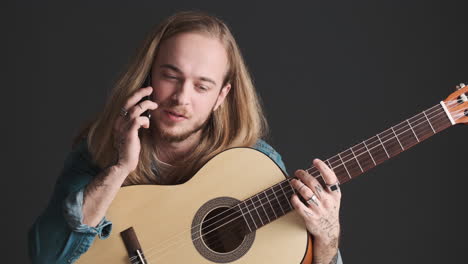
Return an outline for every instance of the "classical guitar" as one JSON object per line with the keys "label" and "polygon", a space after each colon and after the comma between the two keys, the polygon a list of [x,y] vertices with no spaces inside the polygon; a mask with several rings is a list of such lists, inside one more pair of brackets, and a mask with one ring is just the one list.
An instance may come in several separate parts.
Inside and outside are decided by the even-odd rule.
{"label": "classical guitar", "polygon": [[[220,153],[207,163],[185,184],[170,186],[144,185],[122,187],[108,211],[107,218],[113,221],[113,231],[109,238],[102,240],[97,239],[87,252],[78,260],[78,264],[89,263],[130,263],[134,264],[191,263],[310,263],[312,258],[312,244],[301,218],[294,211],[289,201],[294,190],[290,185],[290,179],[269,157],[258,151],[248,148],[233,148]],[[458,89],[443,101],[400,123],[326,160],[327,165],[334,170],[341,184],[350,180],[445,129],[455,124],[468,123],[468,86],[461,84]],[[323,183],[323,180],[317,168],[311,167],[308,172]]]}

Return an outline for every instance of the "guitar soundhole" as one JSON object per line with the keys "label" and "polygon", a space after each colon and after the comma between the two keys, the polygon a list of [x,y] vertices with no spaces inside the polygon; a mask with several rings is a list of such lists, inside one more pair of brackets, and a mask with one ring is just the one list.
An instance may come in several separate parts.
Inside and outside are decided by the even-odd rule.
{"label": "guitar soundhole", "polygon": [[227,253],[232,251],[239,247],[243,241],[247,232],[245,223],[243,220],[242,216],[239,212],[226,207],[218,208],[211,211],[205,218],[202,224],[201,233],[202,231],[202,238],[207,247],[218,253]]}
{"label": "guitar soundhole", "polygon": [[243,257],[251,248],[255,240],[256,232],[248,230],[243,217],[240,213],[239,208],[237,205],[240,201],[231,197],[218,197],[210,200],[201,206],[194,216],[192,223],[192,240],[193,244],[201,256],[212,262],[219,263],[231,263]]}

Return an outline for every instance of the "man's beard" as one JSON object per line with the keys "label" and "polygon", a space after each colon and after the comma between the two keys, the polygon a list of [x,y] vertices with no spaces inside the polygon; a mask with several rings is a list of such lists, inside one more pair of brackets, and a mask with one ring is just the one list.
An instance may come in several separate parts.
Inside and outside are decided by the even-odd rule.
{"label": "man's beard", "polygon": [[157,124],[155,125],[156,131],[155,131],[158,135],[159,140],[161,140],[170,143],[175,143],[184,141],[192,135],[205,128],[212,117],[212,114],[210,114],[203,123],[190,130],[183,132],[179,134],[172,134],[160,128]]}

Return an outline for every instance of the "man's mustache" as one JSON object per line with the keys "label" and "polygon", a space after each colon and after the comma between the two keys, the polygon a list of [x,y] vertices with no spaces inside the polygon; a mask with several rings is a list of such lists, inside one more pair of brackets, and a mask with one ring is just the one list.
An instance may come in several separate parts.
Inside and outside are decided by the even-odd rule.
{"label": "man's mustache", "polygon": [[176,114],[185,116],[185,117],[189,118],[188,111],[186,108],[186,107],[179,105],[176,103],[170,102],[166,102],[168,103],[162,103],[158,104],[161,106],[159,108],[164,110],[176,113]]}

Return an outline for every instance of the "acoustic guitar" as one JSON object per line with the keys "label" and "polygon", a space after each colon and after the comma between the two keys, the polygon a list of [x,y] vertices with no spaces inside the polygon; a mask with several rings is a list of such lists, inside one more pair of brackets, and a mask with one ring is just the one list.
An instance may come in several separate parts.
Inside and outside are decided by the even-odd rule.
{"label": "acoustic guitar", "polygon": [[[312,242],[303,222],[290,203],[290,197],[295,191],[290,184],[290,178],[267,156],[260,152],[250,148],[232,148],[217,155],[208,162],[185,184],[170,186],[146,185],[122,187],[107,212],[107,218],[113,221],[113,230],[111,236],[104,240],[97,239],[86,253],[81,256],[77,263],[127,263],[138,264],[187,263],[311,263],[312,255]],[[333,156],[325,161],[338,177],[341,185],[443,130],[456,124],[468,123],[468,86],[462,84],[457,87],[457,91],[448,96],[445,100],[398,124]],[[323,184],[323,180],[319,172],[314,166],[306,170]]]}

